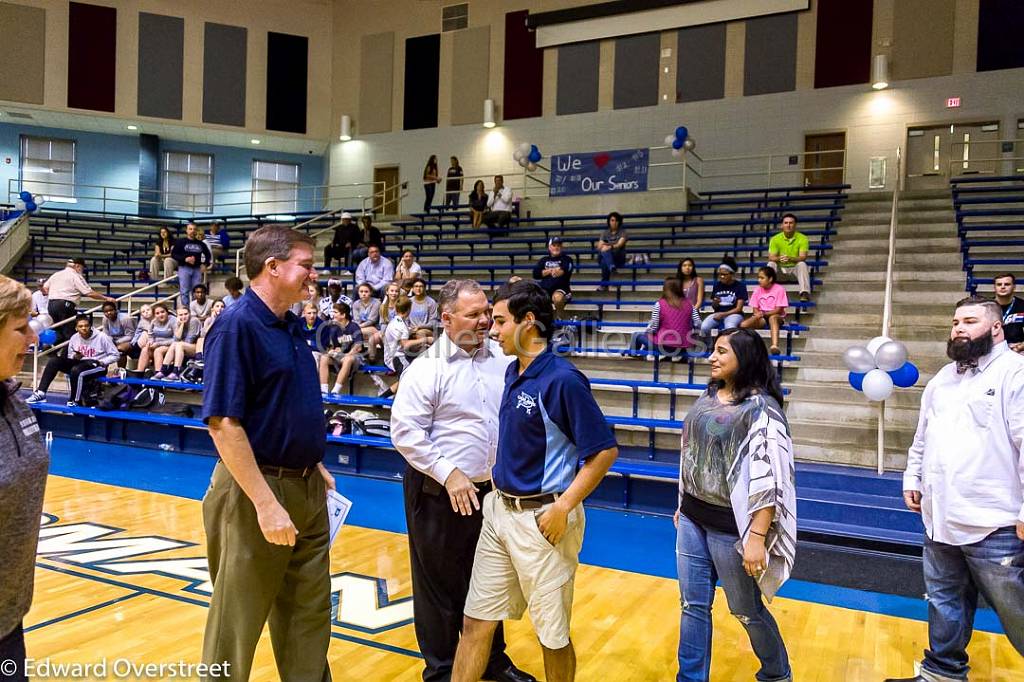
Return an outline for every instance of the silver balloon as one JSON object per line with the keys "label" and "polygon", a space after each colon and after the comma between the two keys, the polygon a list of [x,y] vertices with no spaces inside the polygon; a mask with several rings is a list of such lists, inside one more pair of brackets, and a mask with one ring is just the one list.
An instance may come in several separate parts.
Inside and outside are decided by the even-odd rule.
{"label": "silver balloon", "polygon": [[675,158],[681,158],[683,154],[682,150],[671,149],[671,155]]}
{"label": "silver balloon", "polygon": [[897,341],[888,341],[879,346],[874,355],[875,364],[879,369],[887,371],[894,371],[900,368],[907,362],[908,354],[906,347],[901,343]]}
{"label": "silver balloon", "polygon": [[519,145],[518,150],[522,157],[527,157],[530,153],[532,149],[532,145],[528,142],[524,142]]}
{"label": "silver balloon", "polygon": [[688,151],[692,151],[696,145],[695,141],[692,137],[688,137],[684,142],[684,148]]}
{"label": "silver balloon", "polygon": [[527,169],[531,172],[535,172],[538,168],[537,164],[530,161],[527,165]]}
{"label": "silver balloon", "polygon": [[32,318],[29,323],[30,328],[38,335],[40,333],[46,328],[44,324],[37,318]]}
{"label": "silver balloon", "polygon": [[664,139],[664,144],[667,146],[671,146],[675,139],[675,137],[674,133],[667,135]]}
{"label": "silver balloon", "polygon": [[527,157],[521,157],[518,162],[521,167],[526,168],[527,168],[529,162]]}
{"label": "silver balloon", "polygon": [[520,150],[518,148],[513,151],[513,158],[517,163],[522,158],[522,154]]}
{"label": "silver balloon", "polygon": [[874,369],[867,373],[863,382],[863,392],[868,399],[872,401],[884,401],[891,395],[894,389],[894,385],[892,380],[888,373],[880,369]]}
{"label": "silver balloon", "polygon": [[873,356],[865,346],[853,346],[844,351],[843,358],[845,364],[850,371],[858,373],[866,373],[876,368],[875,361]]}

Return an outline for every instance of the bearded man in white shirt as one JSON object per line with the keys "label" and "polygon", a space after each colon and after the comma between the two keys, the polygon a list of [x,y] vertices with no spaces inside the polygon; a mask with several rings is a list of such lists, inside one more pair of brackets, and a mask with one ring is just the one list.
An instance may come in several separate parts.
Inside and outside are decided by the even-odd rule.
{"label": "bearded man in white shirt", "polygon": [[[391,413],[391,439],[409,465],[403,477],[413,590],[414,626],[424,664],[423,682],[449,682],[460,635],[477,541],[482,528],[481,498],[492,489],[491,472],[497,448],[498,416],[506,369],[511,359],[488,336],[490,325],[489,301],[478,283],[471,280],[451,280],[440,290],[439,303],[444,333],[403,372]],[[536,682],[534,677],[516,668],[507,655],[500,627],[493,642],[485,679],[501,682]]]}
{"label": "bearded man in white shirt", "polygon": [[966,648],[970,640],[979,593],[993,606],[1013,647],[1024,656],[1024,460],[1021,455],[1024,438],[1024,358],[1010,350],[1005,340],[1000,306],[989,300],[973,297],[957,303],[946,353],[954,362],[944,366],[928,384],[923,395],[918,426],[904,475],[904,499],[908,508],[921,513],[927,533],[923,553],[924,574],[929,606],[929,643],[918,677],[891,679],[886,682],[966,680],[969,668]]}

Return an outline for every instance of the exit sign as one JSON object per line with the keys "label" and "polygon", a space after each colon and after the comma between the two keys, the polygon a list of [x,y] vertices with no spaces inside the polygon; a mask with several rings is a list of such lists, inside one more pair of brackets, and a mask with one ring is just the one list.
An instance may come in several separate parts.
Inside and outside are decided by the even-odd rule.
{"label": "exit sign", "polygon": [[961,105],[961,97],[949,97],[946,102],[946,108],[959,108]]}

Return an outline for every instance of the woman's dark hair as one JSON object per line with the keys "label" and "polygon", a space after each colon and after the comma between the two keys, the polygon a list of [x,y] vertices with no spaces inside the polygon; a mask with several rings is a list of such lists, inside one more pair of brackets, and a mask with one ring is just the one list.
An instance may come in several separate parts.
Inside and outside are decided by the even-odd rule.
{"label": "woman's dark hair", "polygon": [[424,295],[426,295],[426,290],[427,286],[425,280],[419,277],[415,277],[410,284],[410,290],[418,284],[424,284]]}
{"label": "woman's dark hair", "polygon": [[455,156],[451,156],[449,161],[454,161],[453,167],[458,168],[460,167],[460,163],[457,157]]}
{"label": "woman's dark hair", "polygon": [[682,267],[686,262],[690,263],[693,269],[692,276],[695,280],[698,276],[694,259],[690,257],[684,257],[678,263],[676,272],[676,276],[682,284],[684,280],[684,276],[682,272]]}
{"label": "woman's dark hair", "polygon": [[777,274],[774,268],[763,266],[758,269],[758,273],[766,276],[773,284],[777,282]]}
{"label": "woman's dark hair", "polygon": [[611,211],[606,218],[606,226],[610,227],[611,218],[614,217],[617,219],[617,225],[620,230],[623,226],[623,219],[621,214],[615,211]]}
{"label": "woman's dark hair", "polygon": [[663,297],[674,307],[679,307],[681,302],[684,297],[681,280],[675,276],[665,277],[663,288]]}
{"label": "woman's dark hair", "polygon": [[241,279],[236,276],[230,276],[225,281],[225,288],[229,291],[241,291],[244,285]]}
{"label": "woman's dark hair", "polygon": [[485,184],[482,180],[478,180],[474,183],[473,188],[473,193],[476,193],[477,189],[478,186],[483,187],[486,193],[486,188]]}
{"label": "woman's dark hair", "polygon": [[425,174],[431,171],[437,172],[438,168],[437,159],[436,155],[431,155],[428,159],[424,170],[424,174]]}
{"label": "woman's dark hair", "polygon": [[491,305],[495,305],[501,301],[507,301],[509,311],[516,323],[522,322],[527,313],[533,313],[536,320],[536,327],[541,338],[549,340],[554,330],[554,310],[550,296],[536,282],[529,280],[521,280],[515,283],[503,285],[497,292]]}
{"label": "woman's dark hair", "polygon": [[[170,228],[166,226],[161,226],[158,231],[158,238],[161,246],[167,247],[168,246],[173,246],[174,239],[172,234]],[[165,238],[164,235],[165,230],[167,235]]]}
{"label": "woman's dark hair", "polygon": [[157,303],[152,306],[152,310],[155,312],[158,309],[162,309],[170,315],[170,311],[166,304],[162,303]]}
{"label": "woman's dark hair", "polygon": [[338,312],[344,315],[347,319],[351,319],[351,310],[349,305],[343,301],[339,301],[333,305],[333,310]]}
{"label": "woman's dark hair", "polygon": [[[759,393],[772,397],[781,408],[783,401],[783,392],[777,371],[772,365],[764,342],[755,331],[747,329],[734,328],[721,331],[718,336],[719,340],[727,337],[737,360],[737,371],[733,381],[733,403],[738,404],[754,394]],[[709,384],[714,386],[716,390],[722,386],[722,382],[714,381]]]}
{"label": "woman's dark hair", "polygon": [[410,248],[407,248],[402,251],[401,255],[403,258],[406,253],[407,253],[411,254],[415,261],[415,258],[416,254],[414,250]]}

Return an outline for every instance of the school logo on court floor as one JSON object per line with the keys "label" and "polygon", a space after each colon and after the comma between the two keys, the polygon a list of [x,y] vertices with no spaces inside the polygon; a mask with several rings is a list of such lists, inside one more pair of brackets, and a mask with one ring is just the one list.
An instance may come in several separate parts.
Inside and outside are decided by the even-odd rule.
{"label": "school logo on court floor", "polygon": [[[174,581],[168,589],[151,590],[151,578],[145,579],[145,586],[156,594],[208,607],[207,600],[188,596],[209,597],[212,593],[212,586],[206,557],[200,556],[153,557],[158,554],[198,546],[194,543],[155,535],[137,536],[123,536],[124,529],[95,523],[61,523],[56,515],[44,514],[41,520],[37,556],[61,564],[79,566],[112,576],[140,577],[145,576],[160,576]],[[332,624],[337,627],[372,634],[411,624],[413,615],[412,597],[390,600],[387,583],[384,579],[348,572],[331,574]]]}

